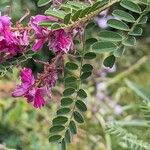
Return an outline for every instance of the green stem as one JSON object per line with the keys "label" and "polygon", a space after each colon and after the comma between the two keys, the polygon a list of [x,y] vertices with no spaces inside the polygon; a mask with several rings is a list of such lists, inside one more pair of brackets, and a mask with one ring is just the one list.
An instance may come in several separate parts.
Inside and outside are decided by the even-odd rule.
{"label": "green stem", "polygon": [[[80,72],[78,78],[79,83],[78,84],[77,91],[75,91],[78,92],[79,91],[81,83],[82,83],[80,77],[81,77],[83,64],[84,58],[85,47],[85,43],[84,39],[85,35],[83,33],[83,40],[82,38],[83,42],[82,40],[83,48],[83,52],[81,56],[82,57],[80,63]],[[71,113],[71,116],[70,116],[68,124],[65,131],[66,132],[69,127],[70,121],[71,121],[73,117],[73,113],[75,110],[75,104],[77,100],[78,96],[78,94],[76,93],[76,94],[73,106]]]}
{"label": "green stem", "polygon": [[103,6],[101,7],[97,10],[93,12],[88,15],[87,15],[84,17],[80,19],[75,22],[72,23],[74,24],[70,24],[64,27],[66,29],[70,29],[78,27],[79,25],[83,25],[84,24],[92,19],[101,12],[110,7],[114,4],[121,1],[122,0],[113,0],[111,1],[109,0],[108,3],[107,3]]}

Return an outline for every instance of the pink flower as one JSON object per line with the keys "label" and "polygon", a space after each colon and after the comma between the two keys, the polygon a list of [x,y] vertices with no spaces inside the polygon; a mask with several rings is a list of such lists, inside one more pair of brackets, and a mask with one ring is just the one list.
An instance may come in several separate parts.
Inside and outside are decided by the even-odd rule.
{"label": "pink flower", "polygon": [[21,30],[17,29],[19,30],[12,31],[11,23],[11,19],[7,16],[0,16],[0,52],[7,54],[8,58],[16,55],[19,53],[22,53],[29,44],[29,35],[28,30],[25,29]]}
{"label": "pink flower", "polygon": [[71,48],[72,50],[73,44],[72,37],[62,29],[54,31],[51,37],[50,36],[49,47],[50,47],[52,48],[54,52],[58,53],[62,52],[67,53]]}
{"label": "pink flower", "polygon": [[46,92],[47,91],[43,88],[34,88],[28,92],[25,96],[27,98],[27,102],[29,103],[33,102],[33,106],[36,108],[41,108],[45,105],[45,101],[43,97]]}
{"label": "pink flower", "polygon": [[31,103],[32,102],[33,102],[33,106],[36,108],[40,108],[44,106],[45,104],[45,102],[43,96],[46,92],[47,91],[43,88],[41,88],[35,87],[35,80],[33,75],[32,74],[32,70],[28,68],[24,68],[21,72],[20,74],[21,80],[21,85],[18,85],[15,90],[12,94],[13,97],[18,97],[23,96],[27,98],[27,102]]}
{"label": "pink flower", "polygon": [[32,74],[32,70],[28,68],[24,68],[21,72],[20,75],[22,83],[19,85],[18,84],[15,90],[12,94],[13,97],[18,97],[26,95],[30,89],[31,89],[35,82],[34,76]]}
{"label": "pink flower", "polygon": [[38,24],[41,22],[54,22],[59,21],[55,18],[50,16],[38,15],[34,17],[31,17],[29,25],[31,26],[35,33],[35,42],[32,47],[33,51],[36,51],[42,49],[43,45],[47,42],[48,42],[49,48],[53,50],[55,53],[59,53],[62,52],[67,53],[73,47],[73,43],[71,34],[66,32],[62,29],[54,31],[48,30],[48,28],[47,27],[43,27]]}
{"label": "pink flower", "polygon": [[42,95],[43,95],[43,89],[37,88],[39,89],[36,89],[34,100],[34,107],[36,108],[40,108],[44,106],[45,104],[45,103],[44,99]]}
{"label": "pink flower", "polygon": [[11,24],[12,24],[10,20],[11,20],[11,18],[5,15],[6,16],[0,16],[0,32],[1,32],[10,28]]}
{"label": "pink flower", "polygon": [[34,50],[32,51],[36,51],[41,49],[46,41],[48,40],[49,31],[48,30],[46,27],[43,27],[38,24],[41,22],[49,22],[56,21],[58,20],[53,17],[41,15],[36,15],[38,16],[31,17],[29,24],[31,26],[35,33],[35,42],[32,49]]}
{"label": "pink flower", "polygon": [[45,101],[43,97],[46,95],[50,97],[51,97],[51,88],[55,85],[57,78],[57,73],[55,69],[50,68],[50,71],[46,72],[46,74],[42,73],[40,77],[39,75],[39,79],[35,80],[34,75],[33,77],[32,70],[29,68],[25,68],[20,72],[21,84],[16,86],[16,88],[12,94],[13,97],[20,97],[22,96],[26,98],[28,103],[33,103],[33,106],[36,108],[41,108],[45,105]]}

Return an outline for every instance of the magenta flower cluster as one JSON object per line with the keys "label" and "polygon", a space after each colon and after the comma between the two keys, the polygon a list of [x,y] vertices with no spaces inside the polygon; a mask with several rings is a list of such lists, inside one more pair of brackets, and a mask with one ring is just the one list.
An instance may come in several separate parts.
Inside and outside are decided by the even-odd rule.
{"label": "magenta flower cluster", "polygon": [[48,30],[48,28],[40,26],[39,25],[40,22],[50,22],[57,21],[57,19],[53,17],[49,16],[38,15],[34,17],[31,17],[30,23],[29,24],[31,27],[35,32],[35,42],[33,46],[33,50],[36,51],[41,49],[46,42],[48,42],[49,49],[52,49],[55,53],[59,53],[62,52],[67,53],[71,48],[72,50],[73,44],[71,34],[72,33],[67,33],[62,29],[61,29],[54,31]]}
{"label": "magenta flower cluster", "polygon": [[56,53],[66,53],[73,48],[73,45],[72,36],[71,32],[65,32],[65,30],[61,29],[54,31],[49,30],[47,27],[43,27],[39,25],[41,21],[42,22],[56,22],[57,20],[56,18],[49,16],[39,15],[32,17],[31,18],[28,27],[23,27],[21,23],[17,23],[15,27],[12,27],[11,17],[4,15],[6,16],[0,16],[0,53],[7,55],[7,58],[11,58],[19,53],[24,53],[27,48],[29,44],[29,41],[33,40],[31,39],[30,38],[33,30],[34,38],[34,42],[35,41],[32,47],[32,50],[35,51],[41,50],[44,44],[47,42],[50,50],[54,51]]}
{"label": "magenta flower cluster", "polygon": [[50,99],[51,95],[51,89],[55,84],[57,80],[57,73],[55,69],[51,69],[50,72],[46,72],[48,73],[44,76],[45,75],[41,75],[39,79],[35,79],[34,75],[33,74],[31,69],[29,68],[24,68],[20,73],[21,83],[19,86],[18,84],[15,90],[12,94],[13,97],[19,97],[24,96],[27,100],[28,103],[32,103],[33,101],[33,106],[36,108],[42,108],[45,104],[44,96],[47,95],[48,95]]}
{"label": "magenta flower cluster", "polygon": [[[42,22],[55,22],[59,21],[55,18],[50,16],[39,15],[31,17],[29,23],[27,27],[25,27],[20,23],[22,22],[17,22],[15,26],[12,26],[11,18],[9,16],[5,15],[6,16],[0,16],[0,54],[3,58],[0,58],[0,62],[4,62],[3,61],[13,57],[20,53],[25,53],[30,43],[33,43],[32,50],[35,52],[42,49],[43,45],[47,43],[50,50],[52,50],[56,55],[54,61],[56,63],[48,64],[50,63],[45,63],[44,72],[37,76],[33,75],[32,70],[29,68],[25,68],[21,70],[20,75],[21,82],[16,88],[12,94],[13,97],[22,97],[22,96],[26,98],[28,103],[33,103],[34,108],[42,108],[45,104],[46,100],[45,99],[46,96],[51,98],[51,91],[52,87],[56,84],[57,78],[57,71],[56,67],[57,65],[57,61],[60,61],[63,54],[67,53],[73,48],[73,44],[72,31],[67,32],[63,29],[59,29],[54,31],[50,30],[46,27],[40,26],[41,21]],[[31,37],[33,37],[34,35],[34,39],[30,38]]]}
{"label": "magenta flower cluster", "polygon": [[4,55],[8,57],[6,58],[10,58],[14,56],[19,53],[23,53],[23,52],[29,44],[29,33],[28,29],[25,28],[22,30],[19,29],[20,28],[18,24],[18,29],[19,30],[14,30],[13,32],[12,23],[10,17],[6,16],[0,16],[0,53],[6,54]]}

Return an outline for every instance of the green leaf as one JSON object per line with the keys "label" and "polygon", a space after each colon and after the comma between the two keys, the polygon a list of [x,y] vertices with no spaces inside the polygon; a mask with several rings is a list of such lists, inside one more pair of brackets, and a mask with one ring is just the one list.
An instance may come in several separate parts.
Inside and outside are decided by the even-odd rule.
{"label": "green leaf", "polygon": [[52,0],[39,0],[37,5],[40,7],[44,6],[50,3]]}
{"label": "green leaf", "polygon": [[60,5],[62,10],[68,11],[71,12],[79,10],[79,8],[73,6],[66,3],[65,4],[63,3]]}
{"label": "green leaf", "polygon": [[103,41],[101,42],[97,42],[92,45],[92,49],[93,51],[98,53],[109,52],[113,51],[117,49],[117,47],[114,43],[107,41]]}
{"label": "green leaf", "polygon": [[38,25],[43,26],[50,27],[55,23],[53,22],[40,22]]}
{"label": "green leaf", "polygon": [[65,20],[64,19],[64,18],[66,15],[66,13],[62,11],[53,9],[51,8],[50,8],[44,12],[46,13],[44,14],[49,15],[55,17],[59,19]]}
{"label": "green leaf", "polygon": [[60,135],[54,135],[49,137],[49,142],[56,142],[60,140],[62,136]]}
{"label": "green leaf", "polygon": [[61,150],[67,150],[67,146],[64,138],[61,143]]}
{"label": "green leaf", "polygon": [[77,78],[73,76],[71,76],[66,78],[65,79],[65,83],[72,83],[77,82]]}
{"label": "green leaf", "polygon": [[128,46],[134,46],[136,43],[136,38],[133,36],[129,36],[123,40],[122,43],[123,45]]}
{"label": "green leaf", "polygon": [[75,89],[70,87],[70,88],[65,89],[63,93],[63,96],[68,96],[72,95],[75,91]]}
{"label": "green leaf", "polygon": [[62,98],[61,101],[61,106],[67,106],[72,104],[73,103],[73,99],[71,98]]}
{"label": "green leaf", "polygon": [[125,50],[125,48],[126,47],[122,46],[120,47],[116,50],[114,51],[113,55],[116,57],[121,57],[123,54]]}
{"label": "green leaf", "polygon": [[65,139],[66,143],[71,143],[71,137],[69,129],[65,132]]}
{"label": "green leaf", "polygon": [[148,5],[148,1],[146,0],[137,0],[142,4]]}
{"label": "green leaf", "polygon": [[95,43],[96,41],[97,43],[97,39],[95,38],[88,38],[85,42],[87,45],[91,45]]}
{"label": "green leaf", "polygon": [[129,29],[129,28],[127,24],[119,20],[113,19],[109,19],[111,20],[108,20],[107,24],[108,22],[108,26],[109,26],[116,29],[126,31],[130,30]]}
{"label": "green leaf", "polygon": [[98,35],[100,38],[100,39],[108,41],[115,41],[113,42],[117,41],[115,42],[122,41],[123,37],[119,34],[115,32],[111,31],[103,30],[105,31],[101,31]]}
{"label": "green leaf", "polygon": [[75,123],[72,119],[69,124],[69,128],[72,134],[76,134],[77,132],[77,128]]}
{"label": "green leaf", "polygon": [[64,18],[64,24],[66,24],[66,25],[70,23],[71,15],[71,13],[68,13]]}
{"label": "green leaf", "polygon": [[85,64],[83,65],[81,70],[84,72],[89,72],[90,70],[90,73],[93,69],[93,66],[89,64]]}
{"label": "green leaf", "polygon": [[101,2],[96,9],[97,9],[97,10],[101,8],[105,5],[111,1],[108,0],[102,0]]}
{"label": "green leaf", "polygon": [[62,131],[66,128],[65,127],[61,125],[55,125],[57,126],[52,126],[49,131],[52,133],[54,133]]}
{"label": "green leaf", "polygon": [[144,16],[139,20],[138,24],[143,24],[147,23],[148,17],[146,16]]}
{"label": "green leaf", "polygon": [[77,8],[81,8],[79,9],[83,8],[86,8],[88,6],[86,4],[82,2],[72,1],[68,1],[67,4],[71,5]]}
{"label": "green leaf", "polygon": [[84,121],[83,117],[78,111],[74,111],[73,114],[75,121],[79,123],[84,123]]}
{"label": "green leaf", "polygon": [[141,13],[142,12],[141,9],[138,4],[136,4],[133,2],[129,0],[124,0],[122,1],[121,1],[120,5],[125,8],[133,12],[137,13]]}
{"label": "green leaf", "polygon": [[149,6],[148,4],[146,8],[142,14],[143,15],[145,15],[150,12],[150,4]]}
{"label": "green leaf", "polygon": [[89,52],[84,55],[84,59],[92,59],[96,58],[96,54],[93,52]]}
{"label": "green leaf", "polygon": [[136,36],[141,36],[142,35],[143,29],[141,27],[137,26],[136,25],[132,31],[127,34],[131,35]]}
{"label": "green leaf", "polygon": [[79,91],[77,93],[80,98],[86,98],[87,97],[87,93],[82,89],[79,89]]}
{"label": "green leaf", "polygon": [[71,87],[75,89],[77,89],[78,79],[77,78],[73,76],[68,76],[70,77],[65,78],[65,87]]}
{"label": "green leaf", "polygon": [[71,110],[71,109],[67,107],[62,107],[64,108],[59,108],[61,109],[57,110],[57,115],[63,115],[68,114]]}
{"label": "green leaf", "polygon": [[139,85],[131,81],[126,79],[125,81],[128,86],[129,87],[138,95],[148,103],[150,102],[150,90],[149,89],[145,89]]}
{"label": "green leaf", "polygon": [[93,12],[93,11],[97,10],[98,6],[99,6],[104,2],[100,1],[95,2],[93,5],[92,5],[90,10],[89,11],[89,12]]}
{"label": "green leaf", "polygon": [[65,124],[68,120],[68,118],[64,116],[57,116],[57,117],[52,120],[54,121],[52,121],[54,125],[60,125]]}
{"label": "green leaf", "polygon": [[76,10],[76,14],[75,12],[74,14],[71,19],[73,19],[71,20],[75,22],[79,17],[81,13],[82,9],[77,11]]}
{"label": "green leaf", "polygon": [[122,10],[114,10],[112,14],[113,14],[113,16],[127,22],[135,22],[135,18],[130,14],[129,13]]}
{"label": "green leaf", "polygon": [[91,8],[92,7],[88,7],[84,9],[81,11],[81,12],[79,17],[82,18],[86,16]]}
{"label": "green leaf", "polygon": [[53,23],[50,28],[47,29],[53,30],[57,30],[63,28],[59,25],[61,24],[55,23]]}
{"label": "green leaf", "polygon": [[72,70],[77,70],[78,69],[78,65],[72,62],[67,62],[65,66],[67,69]]}
{"label": "green leaf", "polygon": [[111,55],[106,58],[105,59],[103,63],[105,67],[109,67],[112,68],[115,62],[116,58],[114,55]]}
{"label": "green leaf", "polygon": [[80,78],[82,80],[84,80],[91,76],[92,72],[83,72]]}
{"label": "green leaf", "polygon": [[80,100],[77,100],[75,104],[78,109],[82,112],[88,111],[87,110],[87,108],[84,102]]}

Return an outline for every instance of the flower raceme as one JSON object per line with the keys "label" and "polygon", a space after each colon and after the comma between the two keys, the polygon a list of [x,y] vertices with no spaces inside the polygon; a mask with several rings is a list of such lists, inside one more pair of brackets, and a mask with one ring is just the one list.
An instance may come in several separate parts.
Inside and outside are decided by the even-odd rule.
{"label": "flower raceme", "polygon": [[32,48],[34,50],[32,51],[37,51],[41,49],[46,42],[48,42],[49,49],[51,49],[56,53],[62,53],[60,52],[66,53],[71,49],[73,48],[73,43],[72,36],[71,32],[66,32],[62,29],[57,30],[53,31],[49,30],[47,27],[43,27],[38,24],[41,22],[54,22],[59,21],[55,18],[50,16],[38,15],[37,16],[31,17],[29,24],[34,31],[35,35],[35,42]]}
{"label": "flower raceme", "polygon": [[49,49],[53,51],[56,55],[54,59],[53,63],[45,63],[44,66],[44,71],[35,78],[30,68],[25,68],[20,72],[21,84],[16,86],[16,88],[12,94],[13,97],[24,97],[26,98],[28,103],[33,103],[34,108],[42,108],[45,104],[46,101],[44,100],[45,96],[52,98],[51,97],[51,92],[52,88],[56,83],[58,77],[57,75],[57,71],[56,67],[57,65],[57,61],[62,61],[62,55],[67,53],[70,51],[69,50],[73,49],[73,40],[72,31],[67,32],[63,29],[54,30],[54,31],[50,30],[46,27],[40,26],[40,22],[56,22],[59,20],[55,18],[50,16],[38,15],[30,18],[30,21],[27,27],[23,27],[21,23],[17,22],[15,27],[12,26],[11,18],[9,16],[5,15],[6,16],[0,16],[0,56],[2,56],[2,58],[0,58],[0,62],[4,62],[3,61],[13,57],[20,53],[25,53],[30,43],[30,38],[33,33],[34,35],[34,39],[32,49],[35,52],[42,49],[43,46],[47,41]]}
{"label": "flower raceme", "polygon": [[[40,15],[32,16],[29,23],[27,27],[23,27],[21,23],[16,24],[16,26],[12,28],[12,24],[11,19],[9,16],[5,15],[6,16],[0,16],[0,54],[1,52],[4,56],[5,54],[6,59],[11,58],[15,56],[19,53],[24,53],[28,46],[29,46],[31,34],[33,33],[35,38],[33,42],[32,50],[35,51],[41,50],[44,44],[47,42],[50,50],[51,50],[55,53],[66,53],[73,48],[73,44],[72,31],[66,32],[65,30],[61,29],[53,31],[50,30],[46,27],[44,27],[40,26],[40,22],[56,22],[59,20],[55,18],[50,16]],[[1,63],[1,58],[0,61]]]}
{"label": "flower raceme", "polygon": [[11,18],[5,15],[6,16],[0,16],[0,53],[4,53],[8,59],[9,58],[10,58],[18,54],[19,53],[23,53],[26,48],[29,44],[29,33],[28,29],[24,28],[20,30],[18,26],[18,30],[14,30],[13,32],[12,27],[12,25]]}
{"label": "flower raceme", "polygon": [[28,103],[32,103],[33,101],[33,106],[36,108],[42,108],[45,104],[44,96],[48,95],[50,98],[51,94],[48,94],[51,92],[51,88],[55,85],[57,78],[57,73],[55,69],[51,70],[51,72],[46,72],[49,74],[42,74],[39,79],[35,80],[35,78],[32,73],[32,70],[29,68],[24,68],[20,73],[21,83],[22,84],[18,85],[12,94],[13,97],[20,97],[24,96],[27,100]]}

